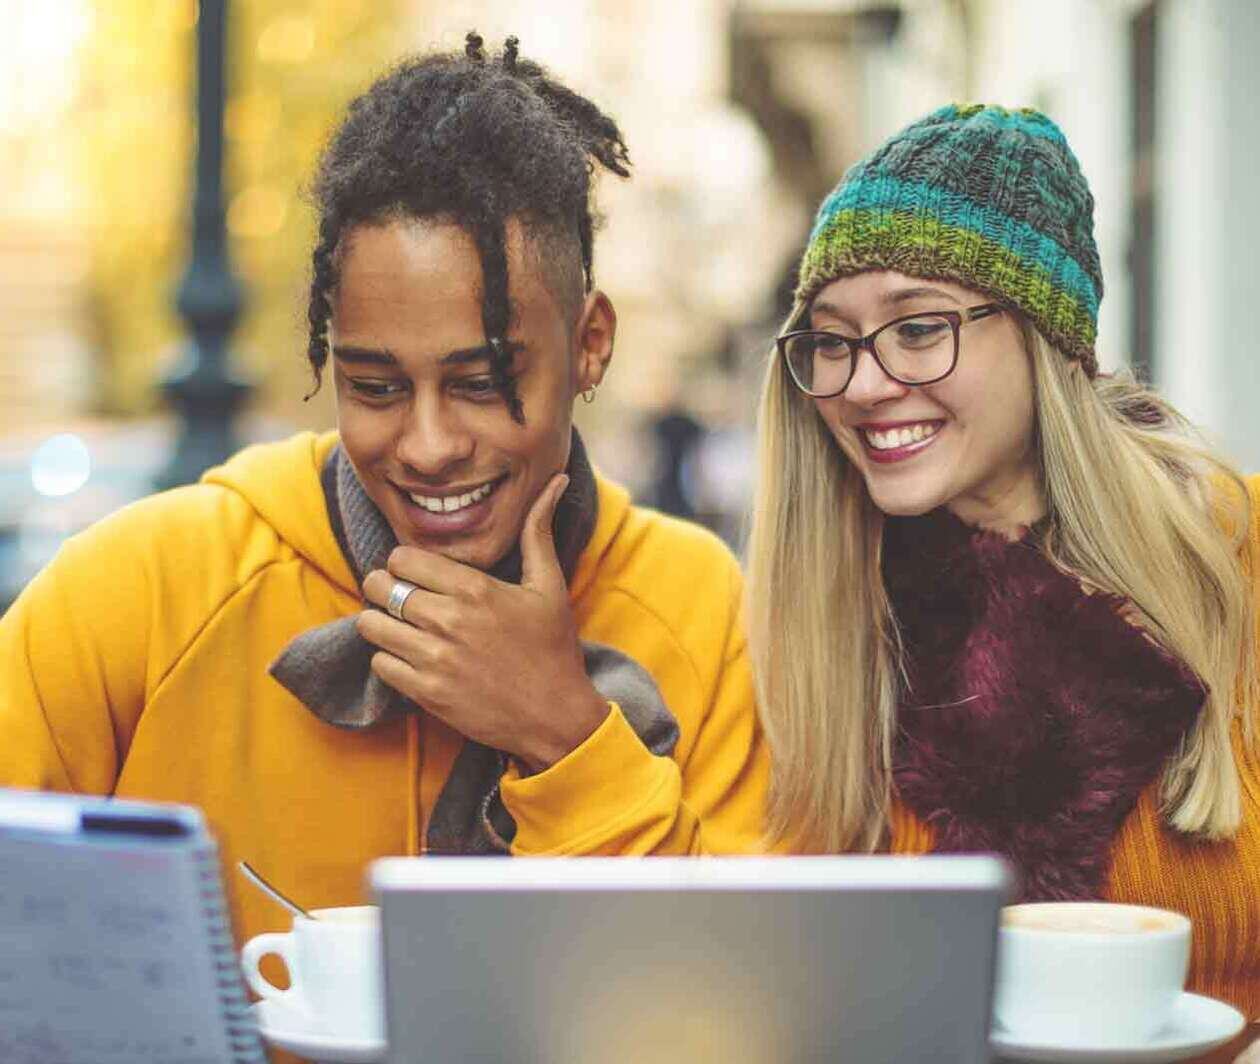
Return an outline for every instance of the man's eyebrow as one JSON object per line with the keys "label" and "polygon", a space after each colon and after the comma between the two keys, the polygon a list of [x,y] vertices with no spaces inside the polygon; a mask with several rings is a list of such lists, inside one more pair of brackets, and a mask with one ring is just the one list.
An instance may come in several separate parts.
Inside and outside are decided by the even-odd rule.
{"label": "man's eyebrow", "polygon": [[366,348],[354,346],[334,345],[333,354],[336,359],[343,362],[358,363],[388,366],[398,366],[398,359],[387,350]]}
{"label": "man's eyebrow", "polygon": [[[341,362],[366,364],[395,367],[399,364],[397,357],[388,350],[367,348],[350,345],[334,345],[333,356]],[[442,365],[459,365],[491,359],[493,352],[491,346],[482,344],[478,346],[453,350],[439,360]]]}
{"label": "man's eyebrow", "polygon": [[448,353],[440,359],[440,363],[444,365],[464,364],[491,359],[493,355],[493,350],[487,343],[473,347],[457,349]]}

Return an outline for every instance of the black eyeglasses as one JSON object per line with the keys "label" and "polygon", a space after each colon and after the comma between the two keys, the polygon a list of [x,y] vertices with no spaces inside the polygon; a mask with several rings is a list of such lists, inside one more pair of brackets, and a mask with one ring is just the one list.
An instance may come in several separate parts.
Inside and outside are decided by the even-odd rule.
{"label": "black eyeglasses", "polygon": [[865,337],[851,338],[826,330],[794,330],[778,336],[776,345],[796,386],[810,397],[825,398],[843,394],[853,377],[860,351],[867,350],[887,376],[904,385],[919,386],[935,383],[947,377],[956,368],[959,351],[959,333],[961,324],[1002,312],[1007,308],[997,303],[986,303],[959,311],[945,310],[909,315],[889,321]]}

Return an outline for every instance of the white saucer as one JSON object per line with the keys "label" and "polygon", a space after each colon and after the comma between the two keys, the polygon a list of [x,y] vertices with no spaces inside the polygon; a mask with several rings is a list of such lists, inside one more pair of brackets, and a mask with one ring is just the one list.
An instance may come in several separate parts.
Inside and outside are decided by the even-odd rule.
{"label": "white saucer", "polygon": [[303,1017],[291,1008],[270,1000],[257,1001],[250,1007],[262,1038],[270,1045],[317,1062],[337,1062],[341,1064],[378,1064],[386,1059],[386,1043],[382,1040],[350,1040],[310,1031]]}
{"label": "white saucer", "polygon": [[1051,1064],[1159,1064],[1183,1060],[1209,1051],[1231,1040],[1241,1031],[1245,1023],[1244,1017],[1228,1004],[1204,996],[1184,992],[1174,1005],[1168,1024],[1151,1039],[1139,1044],[1102,1048],[1082,1044],[1031,1042],[995,1027],[990,1037],[991,1046],[996,1056],[1004,1060],[1043,1062]]}

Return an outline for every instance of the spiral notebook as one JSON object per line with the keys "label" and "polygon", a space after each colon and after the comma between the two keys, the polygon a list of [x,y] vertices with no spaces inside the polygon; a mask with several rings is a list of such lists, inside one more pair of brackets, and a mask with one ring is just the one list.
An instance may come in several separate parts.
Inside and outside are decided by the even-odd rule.
{"label": "spiral notebook", "polygon": [[78,1064],[263,1064],[266,1058],[250,1015],[226,916],[216,847],[198,810],[185,807],[0,789],[0,1064]]}

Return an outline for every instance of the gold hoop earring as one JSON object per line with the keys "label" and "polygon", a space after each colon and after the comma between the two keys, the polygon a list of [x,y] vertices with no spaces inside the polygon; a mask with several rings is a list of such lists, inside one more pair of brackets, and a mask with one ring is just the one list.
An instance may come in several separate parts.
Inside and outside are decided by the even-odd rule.
{"label": "gold hoop earring", "polygon": [[596,397],[597,386],[592,385],[581,393],[583,401],[587,404],[593,403]]}

